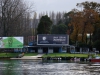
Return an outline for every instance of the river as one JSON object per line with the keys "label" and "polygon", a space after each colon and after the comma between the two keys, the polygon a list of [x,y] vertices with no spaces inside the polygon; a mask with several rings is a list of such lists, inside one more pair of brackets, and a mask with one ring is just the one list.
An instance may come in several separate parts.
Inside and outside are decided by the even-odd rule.
{"label": "river", "polygon": [[83,62],[75,62],[61,61],[57,61],[59,60],[55,61],[51,60],[47,61],[35,60],[37,61],[33,60],[0,60],[0,75],[100,75],[100,63],[94,64],[95,63]]}

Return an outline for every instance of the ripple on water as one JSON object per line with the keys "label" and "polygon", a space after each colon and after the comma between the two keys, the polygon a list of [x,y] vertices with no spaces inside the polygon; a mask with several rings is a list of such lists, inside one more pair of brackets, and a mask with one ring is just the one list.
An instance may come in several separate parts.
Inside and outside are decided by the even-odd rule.
{"label": "ripple on water", "polygon": [[9,75],[13,72],[13,75],[24,75],[22,74],[29,75],[99,75],[99,72],[97,72],[97,69],[100,71],[100,70],[99,66],[98,68],[93,71],[92,70],[94,69],[89,68],[89,65],[88,68],[86,68],[87,64],[83,64],[73,63],[44,63],[32,61],[27,61],[29,60],[25,61],[20,61],[12,63],[4,63],[3,65],[3,61],[1,64],[0,62],[1,66],[0,64],[0,69],[3,69],[1,70],[0,71],[0,75],[5,75],[1,73],[4,72],[6,72],[8,70],[9,71]]}

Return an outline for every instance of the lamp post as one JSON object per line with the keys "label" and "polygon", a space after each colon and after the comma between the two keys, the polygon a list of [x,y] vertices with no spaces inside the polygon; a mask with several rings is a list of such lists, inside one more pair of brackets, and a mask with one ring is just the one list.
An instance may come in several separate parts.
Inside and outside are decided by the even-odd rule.
{"label": "lamp post", "polygon": [[88,38],[90,43],[90,34],[86,34],[86,44],[88,44]]}
{"label": "lamp post", "polygon": [[92,46],[91,45],[92,39],[91,41],[92,34],[90,33],[88,34],[87,35],[87,43],[89,46],[89,51],[92,51]]}

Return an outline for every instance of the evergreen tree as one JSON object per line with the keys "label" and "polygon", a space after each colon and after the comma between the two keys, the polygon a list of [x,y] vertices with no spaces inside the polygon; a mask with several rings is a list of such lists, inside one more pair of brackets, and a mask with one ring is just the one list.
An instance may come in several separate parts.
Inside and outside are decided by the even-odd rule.
{"label": "evergreen tree", "polygon": [[52,22],[48,16],[46,15],[44,16],[42,16],[38,25],[37,32],[39,34],[50,34],[51,32],[50,33],[51,30]]}

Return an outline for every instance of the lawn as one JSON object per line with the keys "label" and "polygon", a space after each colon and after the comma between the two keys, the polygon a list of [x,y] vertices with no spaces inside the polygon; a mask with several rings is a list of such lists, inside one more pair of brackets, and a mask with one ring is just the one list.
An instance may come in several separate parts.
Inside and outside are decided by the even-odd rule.
{"label": "lawn", "polygon": [[[0,57],[15,57],[19,55],[20,54],[22,53],[0,53]],[[39,53],[25,53],[24,56],[35,56]]]}
{"label": "lawn", "polygon": [[52,53],[50,54],[46,54],[42,56],[44,57],[88,57],[88,54],[75,54],[63,53]]}
{"label": "lawn", "polygon": [[[49,54],[44,54],[43,57],[88,57],[88,54],[76,54],[64,53],[51,53]],[[0,57],[15,57],[19,55],[20,54],[22,53],[0,53]],[[39,53],[25,53],[24,56],[35,56]],[[100,54],[99,55],[100,57]],[[94,55],[93,54],[93,56],[94,56]]]}

